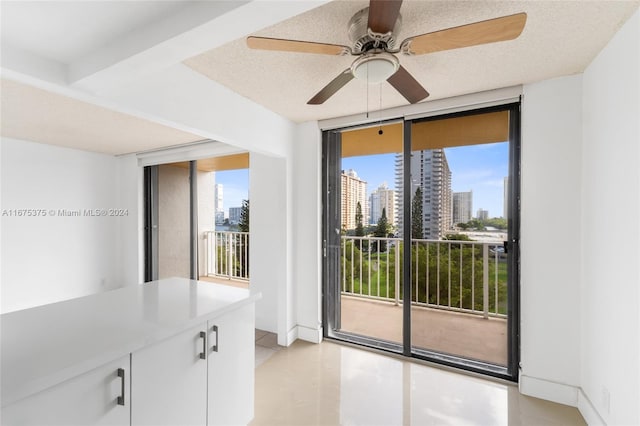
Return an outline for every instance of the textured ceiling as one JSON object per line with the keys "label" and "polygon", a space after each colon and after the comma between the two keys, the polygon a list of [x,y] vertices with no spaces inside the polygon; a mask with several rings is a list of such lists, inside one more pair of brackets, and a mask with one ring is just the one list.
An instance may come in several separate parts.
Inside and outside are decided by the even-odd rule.
{"label": "textured ceiling", "polygon": [[[405,0],[402,6],[402,27],[397,39],[525,11],[528,17],[523,33],[515,40],[418,56],[399,55],[401,63],[432,94],[426,101],[525,83],[582,72],[639,5],[637,1],[444,1]],[[323,105],[310,106],[305,103],[325,85],[349,66],[355,57],[252,50],[247,48],[243,38],[186,60],[186,65],[242,95],[296,122],[330,118],[404,105],[408,102],[388,84],[367,86],[363,81],[353,80]],[[260,36],[350,45],[347,33],[347,24],[352,15],[368,5],[368,1],[335,1],[255,33]]]}
{"label": "textured ceiling", "polygon": [[1,132],[2,136],[109,154],[119,154],[135,152],[202,140],[202,137],[88,103],[19,83],[3,79],[0,84],[0,100],[2,113]]}

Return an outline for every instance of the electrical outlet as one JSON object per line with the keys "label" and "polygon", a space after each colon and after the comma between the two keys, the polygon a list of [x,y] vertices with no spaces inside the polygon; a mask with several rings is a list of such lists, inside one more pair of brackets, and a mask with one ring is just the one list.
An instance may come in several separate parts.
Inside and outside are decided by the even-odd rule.
{"label": "electrical outlet", "polygon": [[606,413],[609,414],[610,412],[610,394],[609,389],[603,386],[602,389],[602,405]]}

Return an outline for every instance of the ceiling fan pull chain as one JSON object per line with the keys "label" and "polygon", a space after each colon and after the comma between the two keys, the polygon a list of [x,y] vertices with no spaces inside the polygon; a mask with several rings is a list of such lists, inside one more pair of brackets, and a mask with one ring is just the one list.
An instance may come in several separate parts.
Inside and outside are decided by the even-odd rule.
{"label": "ceiling fan pull chain", "polygon": [[382,83],[380,83],[379,86],[379,129],[378,134],[381,135],[383,134],[382,125]]}
{"label": "ceiling fan pull chain", "polygon": [[368,74],[369,69],[367,65],[366,74],[367,78],[366,91],[366,117],[368,120],[369,116],[369,72]]}

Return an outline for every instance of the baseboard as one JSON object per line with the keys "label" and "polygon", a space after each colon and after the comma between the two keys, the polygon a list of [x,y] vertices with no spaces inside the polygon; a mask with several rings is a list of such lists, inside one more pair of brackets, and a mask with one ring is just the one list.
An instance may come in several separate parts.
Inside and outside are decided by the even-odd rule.
{"label": "baseboard", "polygon": [[578,403],[577,407],[583,417],[588,425],[593,426],[604,426],[607,424],[600,415],[582,389],[580,387],[578,394]]}
{"label": "baseboard", "polygon": [[299,325],[297,326],[298,332],[298,338],[305,341],[313,343],[321,343],[323,336],[323,330],[321,326],[316,329]]}
{"label": "baseboard", "polygon": [[538,378],[527,376],[521,373],[519,379],[519,390],[522,394],[550,401],[574,407],[578,407],[578,396],[579,388],[575,386],[554,382]]}
{"label": "baseboard", "polygon": [[290,329],[285,336],[278,334],[278,345],[283,346],[288,346],[292,344],[295,340],[300,339],[308,342],[315,343],[320,343],[323,338],[323,330],[321,326],[317,329],[298,325]]}
{"label": "baseboard", "polygon": [[286,333],[286,335],[278,333],[278,345],[287,347],[293,343],[298,337],[298,328],[297,326],[292,328]]}

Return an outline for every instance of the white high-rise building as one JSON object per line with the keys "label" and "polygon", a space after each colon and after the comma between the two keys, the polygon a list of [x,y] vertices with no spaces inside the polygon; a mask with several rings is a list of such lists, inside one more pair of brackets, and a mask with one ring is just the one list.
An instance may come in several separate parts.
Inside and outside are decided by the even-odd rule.
{"label": "white high-rise building", "polygon": [[223,192],[223,184],[215,184],[215,219],[216,225],[223,225],[225,217],[224,216]]}
{"label": "white high-rise building", "polygon": [[489,211],[481,208],[480,207],[477,211],[477,213],[476,218],[479,220],[487,220],[489,217]]}
{"label": "white high-rise building", "polygon": [[342,170],[341,181],[341,221],[343,229],[351,230],[356,228],[356,221],[355,219],[357,204],[360,203],[361,207],[363,226],[367,226],[369,222],[369,206],[366,195],[367,191],[367,182],[360,179],[355,171],[351,169],[346,172]]}
{"label": "white high-rise building", "polygon": [[453,204],[452,208],[453,222],[452,220],[454,226],[460,223],[465,223],[469,222],[472,218],[472,190],[467,192],[454,192],[452,200]]}
{"label": "white high-rise building", "polygon": [[[416,151],[412,152],[410,168],[412,179],[411,189],[412,201],[418,187],[422,189],[422,237],[426,239],[441,239],[452,227],[452,206],[451,173],[444,150],[440,148],[438,149]],[[403,218],[403,167],[402,154],[397,154],[396,159],[396,185],[398,196],[398,200],[396,212],[399,233],[402,234]]]}
{"label": "white high-rise building", "polygon": [[369,198],[370,210],[370,224],[376,224],[381,217],[384,209],[389,224],[395,227],[396,225],[396,191],[393,189],[389,189],[385,181],[375,190],[371,194]]}

